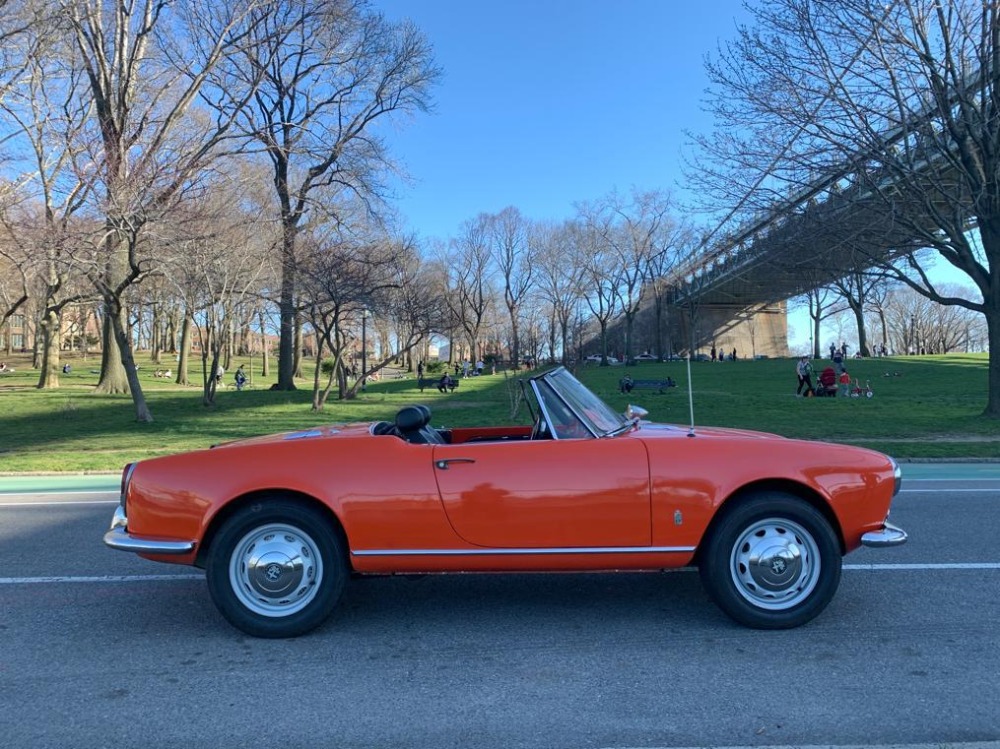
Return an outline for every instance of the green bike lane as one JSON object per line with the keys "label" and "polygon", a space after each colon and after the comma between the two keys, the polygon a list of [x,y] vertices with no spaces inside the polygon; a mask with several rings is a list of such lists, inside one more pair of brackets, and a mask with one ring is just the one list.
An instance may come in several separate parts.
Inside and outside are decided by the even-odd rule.
{"label": "green bike lane", "polygon": [[121,473],[106,474],[64,474],[0,476],[0,495],[27,494],[45,494],[119,492],[121,481]]}
{"label": "green bike lane", "polygon": [[[0,494],[40,494],[118,492],[120,487],[120,473],[106,474],[64,474],[0,476]],[[1000,480],[1000,462],[924,463],[901,463],[904,481],[937,480],[959,481],[968,480]]]}

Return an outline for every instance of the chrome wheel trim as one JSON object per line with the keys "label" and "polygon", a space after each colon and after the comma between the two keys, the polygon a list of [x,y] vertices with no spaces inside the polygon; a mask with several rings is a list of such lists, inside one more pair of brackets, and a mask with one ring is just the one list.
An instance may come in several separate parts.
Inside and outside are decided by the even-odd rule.
{"label": "chrome wheel trim", "polygon": [[732,549],[730,560],[730,569],[733,582],[739,594],[756,608],[774,611],[787,610],[805,601],[817,586],[821,567],[819,547],[813,535],[800,524],[781,518],[766,518],[753,522],[738,537]]}
{"label": "chrome wheel trim", "polygon": [[299,528],[284,523],[271,523],[253,529],[242,537],[235,547],[229,563],[229,578],[232,589],[239,602],[253,613],[272,618],[286,617],[301,611],[315,599],[319,591],[323,573],[322,557],[314,539]]}

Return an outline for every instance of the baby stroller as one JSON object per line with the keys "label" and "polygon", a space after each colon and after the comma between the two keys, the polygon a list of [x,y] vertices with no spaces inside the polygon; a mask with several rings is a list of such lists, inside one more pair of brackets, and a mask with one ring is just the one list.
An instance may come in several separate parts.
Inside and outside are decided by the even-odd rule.
{"label": "baby stroller", "polygon": [[832,397],[837,395],[837,376],[833,367],[827,367],[820,373],[816,387],[814,389],[814,395],[818,397]]}

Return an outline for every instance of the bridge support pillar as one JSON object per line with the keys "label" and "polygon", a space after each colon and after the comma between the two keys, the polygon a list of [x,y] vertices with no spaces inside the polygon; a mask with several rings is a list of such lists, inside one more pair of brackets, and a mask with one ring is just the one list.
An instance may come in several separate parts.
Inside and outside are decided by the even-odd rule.
{"label": "bridge support pillar", "polygon": [[699,354],[710,355],[711,349],[715,348],[718,356],[729,358],[735,350],[738,359],[747,359],[759,356],[774,358],[789,356],[787,333],[787,306],[785,301],[769,305],[760,305],[749,308],[736,305],[712,304],[697,304],[675,309],[671,316],[673,324],[672,337],[678,354],[690,350],[693,357]]}

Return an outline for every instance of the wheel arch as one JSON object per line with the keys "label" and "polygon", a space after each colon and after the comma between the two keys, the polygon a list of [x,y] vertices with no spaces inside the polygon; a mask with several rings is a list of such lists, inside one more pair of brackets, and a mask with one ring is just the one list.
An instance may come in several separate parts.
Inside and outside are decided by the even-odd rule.
{"label": "wheel arch", "polygon": [[823,515],[836,535],[841,554],[846,554],[846,546],[841,525],[829,502],[814,489],[800,482],[785,478],[769,478],[755,481],[740,487],[729,495],[722,503],[703,534],[695,554],[695,561],[698,562],[706,541],[710,538],[715,528],[732,508],[752,500],[754,495],[770,492],[781,493],[795,497],[807,503]]}
{"label": "wheel arch", "polygon": [[269,488],[256,490],[237,497],[228,502],[211,520],[203,536],[196,555],[195,566],[203,569],[207,564],[208,554],[219,531],[233,515],[245,507],[254,503],[277,499],[292,501],[319,511],[329,522],[331,527],[337,535],[343,547],[346,557],[345,562],[351,570],[350,549],[345,530],[339,518],[329,505],[315,497],[306,493],[287,489]]}

